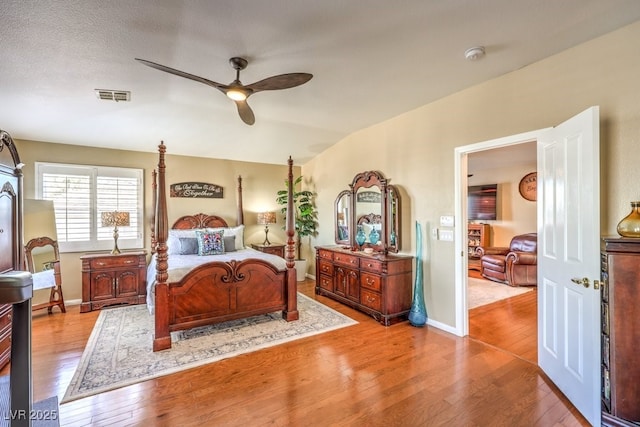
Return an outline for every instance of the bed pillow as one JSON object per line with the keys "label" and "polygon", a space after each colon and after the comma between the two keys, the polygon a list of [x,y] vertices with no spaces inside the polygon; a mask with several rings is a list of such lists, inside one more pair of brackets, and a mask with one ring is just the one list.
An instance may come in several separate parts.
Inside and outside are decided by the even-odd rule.
{"label": "bed pillow", "polygon": [[180,249],[178,253],[180,255],[189,255],[198,254],[198,248],[199,250],[198,242],[197,238],[188,238],[182,237],[184,238],[179,238],[180,245]]}
{"label": "bed pillow", "polygon": [[168,235],[166,243],[168,248],[167,252],[169,255],[176,254],[180,254],[181,250],[181,245],[180,238],[196,238],[196,231],[206,231],[203,229],[168,229]]}
{"label": "bed pillow", "polygon": [[225,236],[231,236],[231,235],[235,236],[235,249],[238,250],[244,249],[244,225],[240,225],[235,227],[219,228],[208,228],[207,231],[218,231],[223,230]]}
{"label": "bed pillow", "polygon": [[225,235],[223,236],[225,252],[232,252],[236,251],[235,243],[236,239],[236,236],[229,236]]}
{"label": "bed pillow", "polygon": [[196,231],[196,235],[198,244],[198,254],[199,256],[223,254],[225,252],[224,243],[224,229],[219,231]]}

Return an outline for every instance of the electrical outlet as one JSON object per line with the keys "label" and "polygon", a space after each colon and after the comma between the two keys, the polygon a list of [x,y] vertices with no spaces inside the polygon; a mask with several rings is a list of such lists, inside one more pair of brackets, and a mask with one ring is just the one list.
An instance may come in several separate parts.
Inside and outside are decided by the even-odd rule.
{"label": "electrical outlet", "polygon": [[438,238],[438,228],[434,228],[431,230],[432,238],[437,240]]}

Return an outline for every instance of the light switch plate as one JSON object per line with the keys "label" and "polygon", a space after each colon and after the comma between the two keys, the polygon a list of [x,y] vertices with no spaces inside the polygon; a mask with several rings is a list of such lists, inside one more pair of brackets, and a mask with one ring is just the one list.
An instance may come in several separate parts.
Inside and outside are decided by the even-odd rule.
{"label": "light switch plate", "polygon": [[447,230],[443,229],[439,229],[439,240],[446,241],[453,241],[454,239],[454,231],[449,229]]}
{"label": "light switch plate", "polygon": [[440,226],[443,227],[453,227],[454,225],[454,216],[452,215],[444,215],[440,217]]}

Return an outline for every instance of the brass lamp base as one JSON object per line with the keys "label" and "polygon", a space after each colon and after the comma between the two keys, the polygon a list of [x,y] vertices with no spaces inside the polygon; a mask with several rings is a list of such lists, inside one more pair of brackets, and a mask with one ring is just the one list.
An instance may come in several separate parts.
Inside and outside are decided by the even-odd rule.
{"label": "brass lamp base", "polygon": [[119,235],[117,225],[114,229],[113,238],[114,236],[114,247],[110,253],[114,255],[122,253],[121,252],[119,248],[117,243]]}

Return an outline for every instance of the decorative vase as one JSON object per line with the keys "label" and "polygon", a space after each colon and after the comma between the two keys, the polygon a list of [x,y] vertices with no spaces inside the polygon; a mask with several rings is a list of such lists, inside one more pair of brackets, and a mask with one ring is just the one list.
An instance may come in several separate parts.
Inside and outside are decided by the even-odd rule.
{"label": "decorative vase", "polygon": [[358,225],[357,228],[357,233],[355,237],[356,242],[360,248],[362,247],[366,240],[366,236],[363,229],[362,225]]}
{"label": "decorative vase", "polygon": [[377,244],[380,239],[380,235],[378,231],[374,228],[375,229],[372,229],[369,235],[369,242],[374,245]]}
{"label": "decorative vase", "polygon": [[395,246],[396,242],[396,236],[395,231],[391,231],[390,238],[390,244],[391,246]]}
{"label": "decorative vase", "polygon": [[424,300],[423,277],[422,254],[422,233],[420,225],[418,221],[416,221],[416,271],[412,303],[408,318],[409,321],[412,326],[421,327],[425,325],[427,320],[427,313]]}
{"label": "decorative vase", "polygon": [[640,201],[634,201],[630,203],[632,209],[629,215],[628,215],[619,222],[617,226],[617,231],[621,236],[626,237],[640,237]]}

